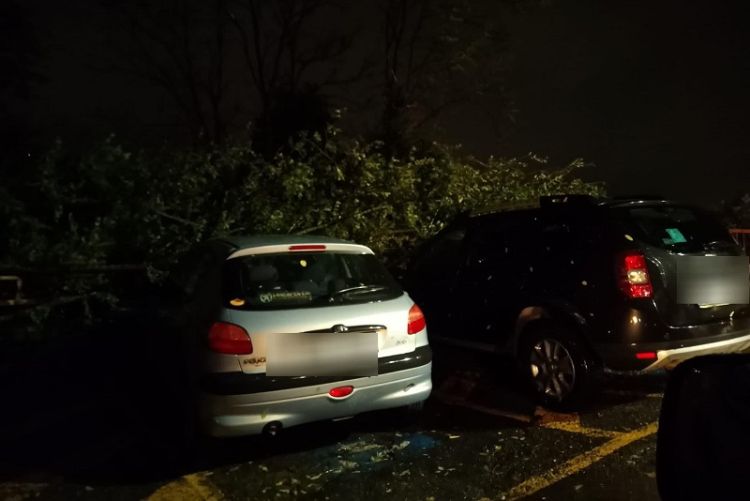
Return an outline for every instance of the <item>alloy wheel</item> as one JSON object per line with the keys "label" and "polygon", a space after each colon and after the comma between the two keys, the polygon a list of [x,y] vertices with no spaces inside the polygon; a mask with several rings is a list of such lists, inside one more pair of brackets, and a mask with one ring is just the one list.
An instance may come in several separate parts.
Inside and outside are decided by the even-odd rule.
{"label": "alloy wheel", "polygon": [[545,395],[559,402],[572,392],[576,381],[576,374],[574,360],[564,344],[554,338],[543,338],[535,343],[532,347],[530,357],[530,368],[533,382],[538,393]]}

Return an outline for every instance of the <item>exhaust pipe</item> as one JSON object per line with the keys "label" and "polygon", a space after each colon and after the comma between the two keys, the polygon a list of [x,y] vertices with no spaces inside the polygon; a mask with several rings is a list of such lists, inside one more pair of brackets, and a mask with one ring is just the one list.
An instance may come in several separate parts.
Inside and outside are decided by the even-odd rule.
{"label": "exhaust pipe", "polygon": [[265,425],[263,429],[263,434],[270,437],[275,437],[281,431],[282,427],[282,423],[278,421],[274,421]]}

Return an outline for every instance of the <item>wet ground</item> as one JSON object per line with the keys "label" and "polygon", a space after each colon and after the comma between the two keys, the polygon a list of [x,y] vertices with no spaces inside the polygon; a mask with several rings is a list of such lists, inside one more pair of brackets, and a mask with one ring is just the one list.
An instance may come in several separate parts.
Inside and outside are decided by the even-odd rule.
{"label": "wet ground", "polygon": [[665,376],[611,378],[599,401],[578,413],[554,413],[534,406],[519,388],[509,362],[450,351],[436,353],[435,390],[422,413],[414,416],[392,411],[367,414],[347,421],[309,425],[290,429],[273,439],[258,437],[210,442],[188,452],[175,447],[175,424],[140,393],[154,374],[145,374],[136,354],[115,336],[92,342],[85,338],[53,345],[27,359],[0,365],[2,397],[0,428],[0,499],[319,499],[342,500],[367,499],[561,499],[658,500],[655,477],[655,434]]}

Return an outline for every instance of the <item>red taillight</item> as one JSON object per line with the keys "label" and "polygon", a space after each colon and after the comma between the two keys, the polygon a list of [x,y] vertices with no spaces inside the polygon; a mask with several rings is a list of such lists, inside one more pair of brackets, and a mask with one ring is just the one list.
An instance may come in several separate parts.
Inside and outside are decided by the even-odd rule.
{"label": "red taillight", "polygon": [[635,357],[639,360],[654,360],[658,357],[656,352],[638,352]]}
{"label": "red taillight", "polygon": [[628,252],[620,256],[619,261],[618,277],[620,288],[627,297],[634,298],[650,298],[653,294],[653,290],[648,271],[645,256],[639,252]]}
{"label": "red taillight", "polygon": [[312,244],[301,244],[299,245],[292,245],[288,247],[288,251],[292,252],[303,251],[326,251],[326,245]]}
{"label": "red taillight", "polygon": [[329,391],[329,395],[334,398],[341,398],[345,397],[349,395],[353,392],[353,386],[342,386],[334,388]]}
{"label": "red taillight", "polygon": [[253,351],[252,342],[246,330],[239,326],[223,322],[216,322],[211,326],[208,337],[210,349],[215,352],[229,354],[251,354]]}
{"label": "red taillight", "polygon": [[422,311],[418,305],[414,304],[409,311],[408,319],[407,332],[409,334],[415,334],[425,329],[426,325],[426,321],[424,315]]}

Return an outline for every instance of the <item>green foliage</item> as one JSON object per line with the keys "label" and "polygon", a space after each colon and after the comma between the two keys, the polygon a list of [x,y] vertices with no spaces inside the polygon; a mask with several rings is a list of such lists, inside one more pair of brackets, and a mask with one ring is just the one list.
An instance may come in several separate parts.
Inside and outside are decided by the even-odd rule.
{"label": "green foliage", "polygon": [[[158,282],[175,258],[198,241],[230,234],[273,233],[304,233],[325,234],[365,243],[388,258],[392,266],[402,265],[412,247],[439,230],[459,213],[514,202],[536,199],[539,195],[564,192],[602,194],[602,187],[575,177],[582,165],[580,159],[561,169],[549,169],[544,160],[535,157],[479,160],[463,155],[458,148],[434,144],[427,150],[413,150],[403,158],[385,158],[383,144],[346,138],[333,127],[323,136],[316,134],[305,136],[268,162],[246,144],[216,146],[209,149],[172,152],[132,153],[110,138],[81,158],[68,157],[58,142],[38,164],[29,183],[12,190],[0,190],[0,236],[0,249],[4,249],[1,265],[33,267],[86,267],[122,264],[145,264],[151,279]],[[65,295],[88,294],[95,290],[110,302],[107,274],[65,280],[58,285]]]}

